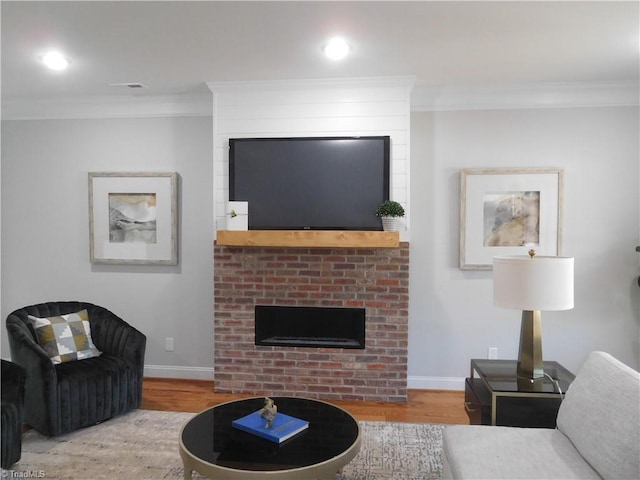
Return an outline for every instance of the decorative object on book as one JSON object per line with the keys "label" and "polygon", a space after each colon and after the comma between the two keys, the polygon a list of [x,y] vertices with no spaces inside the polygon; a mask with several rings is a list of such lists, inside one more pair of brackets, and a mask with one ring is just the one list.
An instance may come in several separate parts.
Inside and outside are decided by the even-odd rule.
{"label": "decorative object on book", "polygon": [[531,248],[535,248],[539,254],[549,256],[561,255],[563,198],[563,170],[555,168],[501,168],[499,169],[461,169],[460,180],[461,184],[460,217],[460,268],[466,270],[492,270],[492,257],[507,255],[523,255]]}
{"label": "decorative object on book", "polygon": [[301,419],[277,412],[277,407],[271,398],[265,397],[265,406],[260,410],[233,421],[232,426],[238,429],[258,436],[276,443],[282,443],[308,428],[309,422]]}
{"label": "decorative object on book", "polygon": [[384,231],[399,231],[401,227],[401,222],[400,218],[404,217],[405,211],[400,203],[392,200],[387,200],[377,207],[375,212],[377,216],[381,218]]}
{"label": "decorative object on book", "polygon": [[121,264],[176,265],[178,261],[177,238],[177,173],[117,173],[89,172],[90,258],[92,264]]}
{"label": "decorative object on book", "polygon": [[502,307],[522,310],[521,330],[517,371],[517,377],[533,380],[544,378],[541,337],[541,310],[565,310],[574,308],[574,258],[564,257],[537,257],[535,250],[530,250],[528,256],[507,256],[494,258],[494,304]]}
{"label": "decorative object on book", "polygon": [[261,417],[265,419],[266,421],[264,428],[268,429],[272,427],[275,418],[277,414],[277,407],[272,399],[268,397],[265,397],[265,403],[263,407],[260,412]]}
{"label": "decorative object on book", "polygon": [[227,227],[228,230],[248,230],[248,202],[244,201],[229,201],[228,204]]}

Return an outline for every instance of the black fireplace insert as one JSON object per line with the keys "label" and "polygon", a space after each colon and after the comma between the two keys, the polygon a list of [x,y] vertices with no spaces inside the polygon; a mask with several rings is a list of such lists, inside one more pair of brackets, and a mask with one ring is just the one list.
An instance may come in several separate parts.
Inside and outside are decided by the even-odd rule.
{"label": "black fireplace insert", "polygon": [[256,305],[255,310],[255,345],[272,346],[365,349],[365,308],[317,307],[279,306],[264,306]]}

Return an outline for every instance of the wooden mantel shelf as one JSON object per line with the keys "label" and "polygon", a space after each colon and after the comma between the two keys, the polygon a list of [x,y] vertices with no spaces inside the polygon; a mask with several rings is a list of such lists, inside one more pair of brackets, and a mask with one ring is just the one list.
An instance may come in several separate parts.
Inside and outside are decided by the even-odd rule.
{"label": "wooden mantel shelf", "polygon": [[399,232],[369,231],[338,231],[316,230],[248,230],[244,231],[228,230],[218,230],[217,235],[216,245],[259,247],[332,247],[359,248],[378,247],[395,248],[399,247]]}

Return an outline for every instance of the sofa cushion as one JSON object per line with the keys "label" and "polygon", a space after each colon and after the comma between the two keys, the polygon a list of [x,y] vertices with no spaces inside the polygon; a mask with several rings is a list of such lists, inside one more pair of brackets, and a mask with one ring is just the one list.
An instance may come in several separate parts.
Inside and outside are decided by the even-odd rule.
{"label": "sofa cushion", "polygon": [[126,360],[105,353],[99,357],[84,360],[80,362],[67,362],[55,366],[57,379],[57,400],[59,412],[58,422],[60,431],[65,432],[75,429],[95,424],[136,407],[140,402],[138,385],[143,381],[139,377],[136,365]]}
{"label": "sofa cushion", "polygon": [[558,429],[570,439],[581,454],[604,478],[640,479],[640,374],[605,352],[592,352],[579,371],[569,388],[558,412],[557,423]]}
{"label": "sofa cushion", "polygon": [[523,428],[473,425],[446,426],[443,433],[443,456],[453,479],[534,479],[549,478],[576,479],[584,480],[602,478],[584,460],[565,436],[559,430],[536,428]]}
{"label": "sofa cushion", "polygon": [[54,364],[62,363],[74,360],[90,358],[98,356],[102,353],[92,343],[90,327],[87,310],[85,309],[71,314],[42,318],[29,315],[30,320],[35,330],[39,345],[44,349]]}

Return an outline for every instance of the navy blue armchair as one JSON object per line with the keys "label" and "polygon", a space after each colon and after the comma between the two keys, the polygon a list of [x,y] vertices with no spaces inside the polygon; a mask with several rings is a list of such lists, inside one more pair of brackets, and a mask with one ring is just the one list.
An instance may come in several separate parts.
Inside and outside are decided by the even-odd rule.
{"label": "navy blue armchair", "polygon": [[[26,380],[24,422],[47,436],[54,436],[98,423],[140,406],[142,395],[143,374],[146,336],[107,309],[90,303],[71,301],[67,302],[50,302],[24,307],[13,312],[7,318],[6,324],[12,360],[26,369]],[[29,315],[42,318],[70,314],[87,309],[93,343],[102,352],[100,356],[54,364],[47,353],[40,345]]]}

